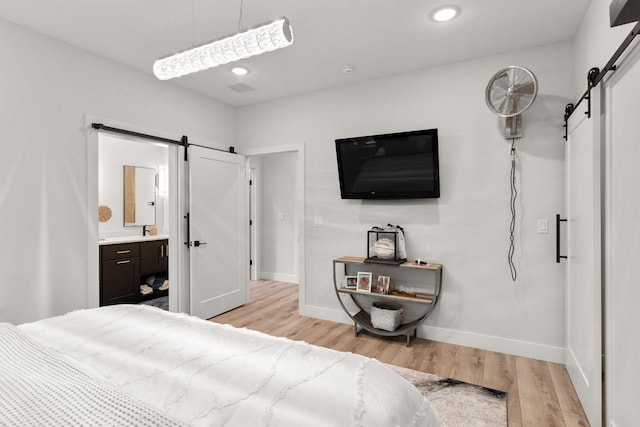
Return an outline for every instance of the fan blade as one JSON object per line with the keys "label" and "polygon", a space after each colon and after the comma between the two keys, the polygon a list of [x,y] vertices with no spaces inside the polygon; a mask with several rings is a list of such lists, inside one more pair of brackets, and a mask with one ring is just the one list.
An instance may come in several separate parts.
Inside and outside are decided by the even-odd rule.
{"label": "fan blade", "polygon": [[524,83],[514,85],[514,91],[519,94],[524,95],[534,95],[535,91],[536,91],[536,87],[533,81],[529,81]]}
{"label": "fan blade", "polygon": [[505,72],[498,75],[496,75],[491,83],[492,87],[495,88],[497,87],[506,91],[509,88],[511,79],[510,79],[509,75]]}

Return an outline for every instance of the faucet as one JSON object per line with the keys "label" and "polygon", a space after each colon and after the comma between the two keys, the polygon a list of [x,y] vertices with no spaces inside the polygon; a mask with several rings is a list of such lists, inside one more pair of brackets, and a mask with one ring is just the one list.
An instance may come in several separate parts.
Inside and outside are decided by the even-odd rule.
{"label": "faucet", "polygon": [[146,236],[148,232],[149,234],[150,232],[151,231],[146,229],[147,225],[143,225],[142,230],[142,236]]}

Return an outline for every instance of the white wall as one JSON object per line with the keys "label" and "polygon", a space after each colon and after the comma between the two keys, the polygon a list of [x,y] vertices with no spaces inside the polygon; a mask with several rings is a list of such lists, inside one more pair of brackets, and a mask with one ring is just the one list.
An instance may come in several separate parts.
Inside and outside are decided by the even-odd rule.
{"label": "white wall", "polygon": [[[107,221],[99,223],[99,238],[130,236],[138,236],[142,234],[142,226],[124,226],[124,191],[123,166],[131,166],[155,169],[157,175],[161,166],[167,169],[168,165],[168,148],[154,143],[131,140],[120,136],[101,134],[99,141],[99,194],[98,201],[99,205],[108,206],[112,212],[112,218]],[[156,224],[159,234],[168,234],[168,223],[165,217],[168,212],[168,194],[161,195],[156,190]]]}
{"label": "white wall", "polygon": [[296,153],[282,153],[275,155],[264,156],[260,158],[260,202],[261,206],[260,225],[261,234],[260,245],[260,267],[259,278],[292,282],[296,281],[296,246],[295,242],[297,238],[295,231],[295,197]]}
{"label": "white wall", "polygon": [[7,22],[0,20],[0,50],[9,61],[0,69],[0,208],[0,234],[3,244],[0,251],[0,321],[19,323],[56,315],[87,306],[87,279],[89,263],[98,263],[87,255],[88,226],[87,165],[87,129],[84,122],[86,114],[123,123],[129,123],[171,135],[186,135],[226,146],[235,143],[234,109],[226,105],[96,56]]}
{"label": "white wall", "polygon": [[[565,105],[573,95],[571,44],[565,43],[505,54],[289,98],[238,109],[238,140],[243,142],[243,148],[304,142],[306,155],[306,264],[305,313],[343,321],[333,288],[331,263],[334,258],[344,255],[365,256],[366,232],[371,226],[390,223],[406,227],[408,256],[444,264],[443,295],[438,307],[419,333],[431,338],[550,360],[563,361],[564,333],[564,267],[555,263],[555,234],[536,234],[537,218],[553,219],[564,205],[563,142],[562,117]],[[335,138],[438,127],[440,144],[441,198],[436,200],[390,201],[350,201],[340,199],[334,142]],[[485,105],[484,92],[488,79],[501,68],[513,64],[526,66],[536,74],[539,82],[539,93],[536,102],[524,115],[525,137],[518,142],[519,154],[518,245],[516,253],[518,280],[516,284],[511,281],[507,260],[509,220],[509,143],[503,138],[504,122],[492,114]],[[312,227],[315,215],[324,218],[324,228]]]}

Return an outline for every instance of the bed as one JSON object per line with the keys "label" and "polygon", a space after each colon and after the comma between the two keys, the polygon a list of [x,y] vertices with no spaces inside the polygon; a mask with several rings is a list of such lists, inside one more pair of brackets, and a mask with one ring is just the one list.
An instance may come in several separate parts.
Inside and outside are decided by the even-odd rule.
{"label": "bed", "polygon": [[429,403],[416,388],[377,360],[203,320],[188,315],[171,313],[145,305],[115,305],[100,308],[76,311],[68,314],[18,326],[0,323],[0,425],[133,425],[148,426],[181,425],[204,426],[384,426],[439,426]]}

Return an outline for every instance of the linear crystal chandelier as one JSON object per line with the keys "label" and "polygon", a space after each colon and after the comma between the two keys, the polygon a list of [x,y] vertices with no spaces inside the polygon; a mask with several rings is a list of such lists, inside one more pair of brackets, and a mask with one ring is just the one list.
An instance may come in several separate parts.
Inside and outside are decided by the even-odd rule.
{"label": "linear crystal chandelier", "polygon": [[285,16],[276,20],[200,46],[155,61],[153,71],[156,77],[161,80],[167,80],[218,66],[289,46],[293,43],[293,35],[291,25]]}

